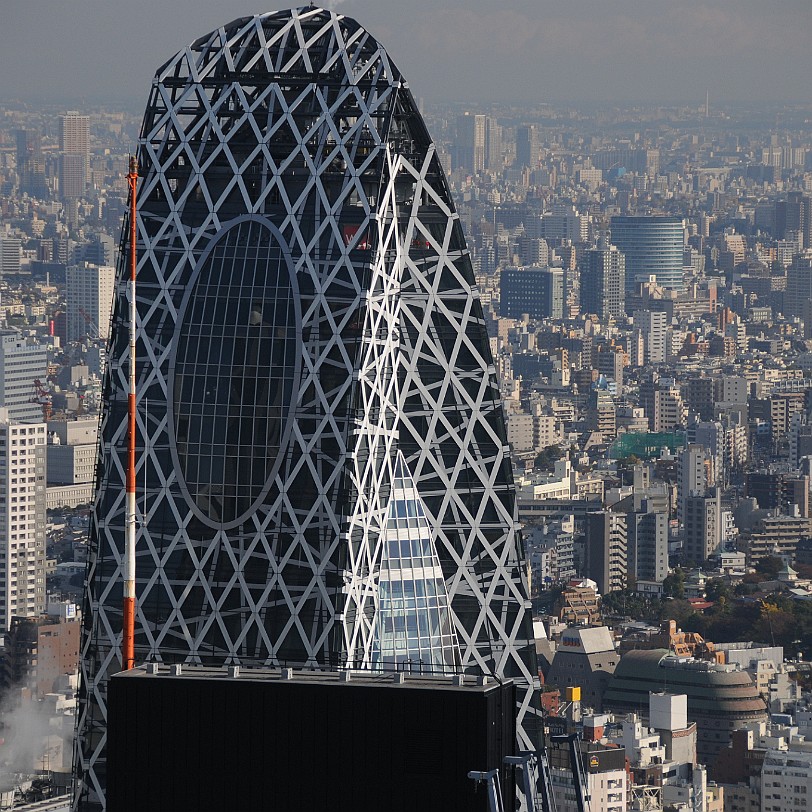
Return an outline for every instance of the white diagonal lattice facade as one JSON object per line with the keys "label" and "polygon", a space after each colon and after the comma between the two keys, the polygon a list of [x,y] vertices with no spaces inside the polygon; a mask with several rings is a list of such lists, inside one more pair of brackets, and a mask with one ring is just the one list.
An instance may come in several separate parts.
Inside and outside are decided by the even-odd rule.
{"label": "white diagonal lattice facade", "polygon": [[[354,21],[332,12],[310,7],[235,21],[199,40],[161,67],[153,86],[139,143],[137,344],[138,420],[137,660],[324,668],[370,668],[375,658],[379,572],[398,465],[406,464],[432,533],[431,543],[444,577],[461,669],[515,678],[520,685],[519,729],[527,745],[533,734],[530,713],[535,671],[514,506],[514,493],[497,382],[467,250],[439,161],[410,92],[380,45]],[[104,807],[107,676],[119,669],[127,411],[127,305],[120,285],[114,315],[82,645],[82,680],[76,762],[78,807]]]}

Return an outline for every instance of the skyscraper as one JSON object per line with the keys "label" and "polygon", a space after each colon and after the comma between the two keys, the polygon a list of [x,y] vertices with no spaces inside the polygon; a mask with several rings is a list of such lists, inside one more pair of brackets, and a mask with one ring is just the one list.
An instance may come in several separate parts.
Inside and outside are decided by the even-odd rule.
{"label": "skyscraper", "polygon": [[36,197],[48,197],[49,191],[45,176],[45,160],[41,145],[40,132],[33,130],[20,129],[15,132],[17,169],[20,191]]}
{"label": "skyscraper", "polygon": [[523,125],[516,128],[516,154],[514,166],[519,168],[526,167],[533,169],[537,168],[539,153],[537,132],[535,125]]}
{"label": "skyscraper", "polygon": [[683,290],[683,267],[682,263],[684,244],[683,224],[681,218],[669,216],[616,216],[611,218],[612,241],[625,256],[626,296],[633,294],[637,283],[648,281],[651,276],[655,276],[657,284],[662,287],[675,290]]}
{"label": "skyscraper", "polygon": [[627,514],[628,551],[628,567],[630,576],[638,581],[647,581],[662,582],[668,574],[668,517],[666,513],[647,509],[648,504],[639,512],[631,512]]}
{"label": "skyscraper", "polygon": [[625,257],[615,246],[609,245],[605,238],[601,238],[597,248],[586,252],[584,267],[581,277],[581,296],[580,309],[582,314],[597,314],[604,322],[611,318],[619,319],[625,317]]}
{"label": "skyscraper", "polygon": [[716,488],[711,488],[701,495],[688,495],[684,501],[684,537],[683,560],[690,565],[701,565],[712,555],[717,553],[723,540],[721,530],[720,497]]}
{"label": "skyscraper", "polygon": [[645,365],[665,363],[667,355],[667,335],[668,321],[666,312],[647,310],[641,310],[634,313],[634,326],[641,331],[645,344]]}
{"label": "skyscraper", "polygon": [[19,274],[21,269],[22,255],[22,240],[17,236],[11,236],[8,232],[0,235],[0,278],[13,274]]}
{"label": "skyscraper", "polygon": [[[140,516],[137,555],[136,659],[212,664],[295,665],[312,668],[399,668],[509,675],[521,686],[518,719],[522,744],[532,746],[535,669],[509,458],[498,385],[469,256],[441,165],[408,86],[381,46],[353,20],[322,9],[309,7],[236,20],[196,41],[161,67],[152,87],[139,145],[138,398],[137,444]],[[119,462],[126,441],[128,345],[124,298],[114,308],[107,407],[102,422],[99,488],[91,531],[77,753],[79,806],[102,808],[106,775],[104,742],[106,681],[120,666],[124,474]]]}
{"label": "skyscraper", "polygon": [[551,318],[559,320],[563,318],[564,290],[563,269],[551,267],[542,268],[509,268],[502,271],[500,280],[501,316],[509,318],[521,318],[524,313],[535,319]]}
{"label": "skyscraper", "polygon": [[26,337],[14,330],[0,330],[0,406],[7,409],[9,418],[16,421],[37,422],[43,418],[42,406],[34,401],[36,394],[35,381],[44,381],[47,373],[47,350],[33,339]]}
{"label": "skyscraper", "polygon": [[89,163],[89,117],[74,111],[70,111],[59,117],[60,149],[60,194],[63,199],[73,199],[83,197],[88,177]]}
{"label": "skyscraper", "polygon": [[0,409],[0,498],[0,596],[0,633],[8,630],[12,617],[36,617],[45,611],[45,581],[46,489],[45,474],[46,436],[44,423],[21,424],[8,420],[8,410]]}
{"label": "skyscraper", "polygon": [[785,239],[791,234],[800,240],[802,247],[808,249],[812,248],[812,198],[797,191],[789,193],[787,199],[776,201],[775,206],[775,221],[774,234],[779,239]]}
{"label": "skyscraper", "polygon": [[785,304],[784,308],[787,316],[799,316],[805,319],[809,317],[810,313],[808,305],[812,298],[812,249],[795,255],[786,272],[786,294],[784,300]]}
{"label": "skyscraper", "polygon": [[113,300],[115,277],[115,268],[108,266],[101,266],[85,262],[78,265],[70,266],[66,269],[66,297],[67,341],[76,341],[87,335],[105,340],[109,337],[109,331]]}
{"label": "skyscraper", "polygon": [[481,114],[471,114],[467,112],[457,118],[457,167],[462,167],[473,173],[479,173],[484,171],[486,167],[488,121],[486,116]]}
{"label": "skyscraper", "polygon": [[628,554],[627,515],[606,510],[586,513],[586,575],[598,584],[599,591],[604,594],[626,588],[628,576]]}

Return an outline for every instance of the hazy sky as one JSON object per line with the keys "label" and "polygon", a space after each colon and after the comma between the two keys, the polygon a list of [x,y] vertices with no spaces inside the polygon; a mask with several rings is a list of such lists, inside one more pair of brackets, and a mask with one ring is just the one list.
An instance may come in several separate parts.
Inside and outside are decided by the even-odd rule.
{"label": "hazy sky", "polygon": [[[565,101],[703,101],[707,89],[716,102],[745,99],[812,102],[810,50],[812,43],[812,0],[490,0],[344,0],[333,7],[357,19],[384,44],[416,94],[430,101],[465,100]],[[125,101],[140,110],[156,68],[193,39],[235,18],[275,9],[258,6],[254,0],[0,0],[0,99]]]}

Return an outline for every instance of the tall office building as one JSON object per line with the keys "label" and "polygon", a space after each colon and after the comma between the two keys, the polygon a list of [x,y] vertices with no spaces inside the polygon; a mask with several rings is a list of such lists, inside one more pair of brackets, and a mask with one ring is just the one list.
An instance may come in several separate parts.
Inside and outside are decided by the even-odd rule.
{"label": "tall office building", "polygon": [[488,125],[488,117],[481,114],[472,114],[467,112],[457,118],[457,166],[478,174],[486,169]]}
{"label": "tall office building", "polygon": [[47,373],[47,350],[32,338],[24,336],[15,330],[0,330],[0,406],[7,409],[9,418],[16,421],[33,422],[39,421],[43,418],[42,405],[31,401],[36,397],[35,381],[44,381]]}
{"label": "tall office building", "polygon": [[648,419],[650,430],[654,432],[670,431],[684,424],[686,413],[680,387],[674,378],[664,378],[654,373],[644,378],[640,384],[639,401]]}
{"label": "tall office building", "polygon": [[20,273],[22,260],[22,240],[18,237],[5,233],[0,236],[0,279],[6,276]]}
{"label": "tall office building", "polygon": [[790,316],[798,316],[802,318],[809,318],[810,314],[808,304],[812,298],[812,250],[807,250],[794,256],[787,269],[786,276],[785,315]]}
{"label": "tall office building", "polygon": [[518,168],[526,167],[534,169],[538,166],[539,158],[539,152],[538,135],[535,125],[523,125],[516,128],[516,154],[514,166]]}
{"label": "tall office building", "polygon": [[115,281],[115,269],[110,266],[100,266],[84,262],[79,265],[69,266],[66,270],[66,328],[68,341],[76,341],[86,336],[106,340],[109,336]]}
{"label": "tall office building", "polygon": [[645,365],[663,364],[667,357],[667,337],[668,321],[667,314],[661,311],[641,310],[634,313],[634,327],[640,330],[644,343],[644,358]]}
{"label": "tall office building", "polygon": [[[357,22],[321,8],[304,8],[237,20],[197,40],[162,66],[153,84],[139,143],[137,482],[147,514],[138,518],[136,660],[366,670],[386,667],[387,657],[404,669],[509,676],[519,685],[517,719],[521,746],[534,748],[533,699],[537,681],[510,462],[498,384],[468,251],[439,159],[406,83],[383,49]],[[120,668],[124,474],[121,464],[127,425],[127,309],[123,294],[114,309],[107,405],[101,427],[100,485],[91,530],[83,638],[76,770],[79,808],[104,807],[107,679]]]}
{"label": "tall office building", "polygon": [[47,197],[49,193],[45,173],[45,160],[41,145],[40,133],[34,130],[21,129],[16,131],[16,154],[18,181],[21,192],[37,197]]}
{"label": "tall office building", "polygon": [[606,239],[602,237],[596,249],[585,252],[583,269],[581,275],[581,292],[580,311],[584,314],[597,314],[603,322],[612,318],[619,319],[625,317],[625,256],[613,245],[609,245]]}
{"label": "tall office building", "polygon": [[627,515],[607,510],[586,513],[586,575],[597,583],[599,592],[606,594],[610,592],[625,589],[628,581],[628,550]]}
{"label": "tall office building", "polygon": [[640,512],[631,512],[627,514],[628,553],[628,567],[629,575],[638,581],[646,581],[660,583],[667,577],[669,571],[668,562],[668,513],[655,511],[645,504]]}
{"label": "tall office building", "polygon": [[681,218],[670,216],[616,216],[611,218],[612,241],[625,256],[626,296],[633,294],[638,283],[647,281],[654,275],[659,286],[679,291],[683,289],[683,272],[684,228]]}
{"label": "tall office building", "polygon": [[60,195],[62,199],[76,199],[84,196],[89,173],[89,116],[82,115],[74,111],[70,111],[59,117],[60,151]]}
{"label": "tall office building", "polygon": [[704,494],[688,495],[683,502],[684,538],[683,559],[686,563],[700,566],[711,556],[718,552],[723,541],[720,510],[721,498],[716,488],[709,488]]}
{"label": "tall office building", "polygon": [[518,319],[527,314],[533,319],[562,319],[564,314],[564,284],[563,269],[548,267],[546,268],[509,268],[502,271],[500,281],[500,308],[502,317]]}
{"label": "tall office building", "polygon": [[774,216],[774,236],[779,239],[785,239],[792,235],[802,243],[802,247],[808,249],[812,248],[812,197],[796,191],[789,193],[786,200],[776,201]]}
{"label": "tall office building", "polygon": [[0,409],[0,630],[5,631],[9,629],[12,617],[37,617],[45,611],[46,498],[45,466],[46,462],[46,436],[44,423],[21,424],[8,419],[8,410]]}
{"label": "tall office building", "polygon": [[679,478],[677,492],[678,499],[677,508],[677,514],[680,521],[684,520],[686,499],[691,496],[702,496],[714,483],[714,474],[712,456],[704,446],[698,443],[690,443],[679,452],[678,459]]}
{"label": "tall office building", "polygon": [[589,234],[589,214],[580,214],[575,207],[562,204],[555,204],[550,212],[544,213],[539,224],[537,236],[558,242],[583,243],[587,241]]}

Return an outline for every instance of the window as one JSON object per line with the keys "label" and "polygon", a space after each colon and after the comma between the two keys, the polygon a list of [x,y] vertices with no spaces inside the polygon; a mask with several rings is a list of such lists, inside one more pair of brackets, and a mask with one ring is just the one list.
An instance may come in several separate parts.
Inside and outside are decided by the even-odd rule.
{"label": "window", "polygon": [[178,456],[185,484],[198,509],[216,523],[231,523],[247,513],[265,488],[279,456],[299,363],[296,305],[290,263],[269,229],[257,221],[239,222],[222,235],[202,265],[180,320],[174,382],[174,419]]}

